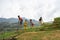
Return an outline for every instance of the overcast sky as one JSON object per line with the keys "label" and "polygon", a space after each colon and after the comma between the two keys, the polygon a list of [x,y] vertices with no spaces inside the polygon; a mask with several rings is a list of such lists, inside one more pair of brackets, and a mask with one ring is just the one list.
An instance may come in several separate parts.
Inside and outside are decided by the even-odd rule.
{"label": "overcast sky", "polygon": [[60,0],[0,0],[0,17],[7,18],[8,18],[12,17],[17,18],[18,15],[22,16],[20,17],[25,17],[31,19],[29,18],[33,19],[36,19],[37,20],[42,16],[44,21],[50,21],[54,19],[52,18],[59,17],[60,17]]}

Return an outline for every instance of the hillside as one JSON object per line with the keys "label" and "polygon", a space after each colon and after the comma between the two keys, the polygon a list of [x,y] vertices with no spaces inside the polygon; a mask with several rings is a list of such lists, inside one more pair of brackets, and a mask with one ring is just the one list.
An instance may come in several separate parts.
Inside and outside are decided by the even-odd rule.
{"label": "hillside", "polygon": [[[16,30],[21,28],[19,24],[19,22],[17,18],[7,18],[9,19],[4,18],[0,18],[0,32],[5,31],[16,31]],[[23,18],[23,23],[25,19],[27,19],[28,25],[29,28],[30,24],[29,19],[28,19],[24,17]],[[38,21],[37,21],[33,19],[33,21],[36,27],[37,25],[38,27]],[[23,28],[23,27],[22,26],[22,28]]]}
{"label": "hillside", "polygon": [[[0,18],[0,23],[3,22],[7,22],[14,23],[18,22],[18,18],[7,18],[9,19],[5,18]],[[24,22],[25,18],[28,22],[30,20],[24,17],[22,17]],[[39,22],[37,21],[33,19],[32,18],[33,22],[37,23],[35,22]]]}
{"label": "hillside", "polygon": [[34,32],[27,32],[20,35],[16,37],[17,39],[18,40],[60,40],[60,30],[55,30],[57,31],[46,31]]}
{"label": "hillside", "polygon": [[[32,27],[31,26],[29,27],[28,25],[27,29],[24,29],[24,26],[23,26],[23,30],[20,30],[19,28],[20,28],[20,26],[18,26],[18,23],[9,23],[9,22],[2,22],[0,23],[0,38],[2,38],[2,39],[10,39],[10,38],[13,39],[13,38],[18,40],[60,40],[60,18],[55,18],[54,21],[52,23],[48,23],[47,22],[42,24],[41,26],[34,26],[34,27]],[[13,28],[18,28],[18,30]],[[16,34],[16,35],[12,35],[12,34]],[[35,20],[33,20],[34,22]],[[29,20],[28,20],[29,23]],[[36,21],[37,22],[37,21]],[[15,31],[15,32],[14,32]],[[17,36],[16,36],[17,35]],[[12,37],[11,37],[12,36]]]}

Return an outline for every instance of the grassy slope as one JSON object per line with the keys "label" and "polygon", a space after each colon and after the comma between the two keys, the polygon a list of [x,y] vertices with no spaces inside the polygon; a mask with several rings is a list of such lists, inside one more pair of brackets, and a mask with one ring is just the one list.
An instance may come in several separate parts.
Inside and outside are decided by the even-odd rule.
{"label": "grassy slope", "polygon": [[60,30],[56,30],[54,31],[46,31],[34,32],[26,32],[18,36],[17,37],[18,40],[60,40]]}
{"label": "grassy slope", "polygon": [[[0,38],[4,38],[2,37],[7,38],[12,36],[10,35],[14,36],[12,35],[19,34],[19,36],[17,36],[17,39],[20,40],[60,40],[60,30],[55,30],[50,28],[48,31],[40,31],[41,27],[34,27],[32,28],[27,28],[27,30],[19,30],[17,33],[13,32],[7,32],[4,34],[0,35]],[[44,27],[44,29],[45,29],[45,28]],[[52,32],[52,30],[53,30],[53,31]]]}
{"label": "grassy slope", "polygon": [[0,34],[0,39],[12,37],[13,36],[17,34],[13,31],[11,32],[7,32]]}

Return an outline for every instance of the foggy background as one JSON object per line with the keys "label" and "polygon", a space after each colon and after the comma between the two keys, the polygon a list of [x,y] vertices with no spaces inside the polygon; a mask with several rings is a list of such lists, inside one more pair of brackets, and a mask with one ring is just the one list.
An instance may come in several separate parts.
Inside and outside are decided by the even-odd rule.
{"label": "foggy background", "polygon": [[29,19],[31,19],[29,18],[37,20],[42,16],[44,21],[53,21],[53,18],[58,17],[60,17],[60,0],[0,0],[0,18],[17,18],[18,15],[22,16],[20,17],[25,17]]}

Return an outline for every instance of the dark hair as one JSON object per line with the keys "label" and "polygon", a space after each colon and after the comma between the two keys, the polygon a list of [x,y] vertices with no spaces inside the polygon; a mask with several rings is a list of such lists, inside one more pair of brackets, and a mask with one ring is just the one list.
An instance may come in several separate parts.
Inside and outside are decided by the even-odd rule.
{"label": "dark hair", "polygon": [[19,14],[18,17],[20,17]]}
{"label": "dark hair", "polygon": [[29,20],[32,21],[32,19]]}
{"label": "dark hair", "polygon": [[42,17],[40,17],[39,21],[42,21]]}

